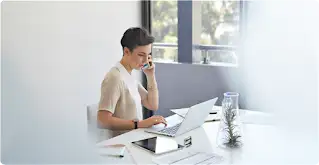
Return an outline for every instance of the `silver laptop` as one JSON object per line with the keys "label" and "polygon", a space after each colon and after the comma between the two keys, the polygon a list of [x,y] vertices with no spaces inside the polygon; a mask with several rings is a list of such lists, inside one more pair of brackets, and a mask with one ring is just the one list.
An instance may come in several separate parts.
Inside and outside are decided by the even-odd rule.
{"label": "silver laptop", "polygon": [[197,104],[190,107],[185,117],[180,123],[176,123],[175,125],[171,125],[169,122],[171,121],[167,121],[168,123],[168,127],[164,128],[157,129],[155,128],[146,129],[145,132],[153,133],[158,134],[174,137],[185,133],[196,128],[201,126],[205,121],[205,120],[211,111],[216,102],[218,98],[216,96],[216,98]]}

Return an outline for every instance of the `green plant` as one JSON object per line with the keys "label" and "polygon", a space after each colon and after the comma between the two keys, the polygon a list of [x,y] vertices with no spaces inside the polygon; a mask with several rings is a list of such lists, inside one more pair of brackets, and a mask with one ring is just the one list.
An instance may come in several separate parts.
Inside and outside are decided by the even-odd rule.
{"label": "green plant", "polygon": [[223,113],[224,117],[223,123],[224,122],[226,126],[224,129],[225,133],[226,132],[224,145],[231,148],[237,148],[241,146],[242,144],[241,140],[241,136],[237,129],[238,129],[239,126],[235,124],[235,122],[237,115],[237,110],[232,108],[232,105],[230,104],[225,106],[224,115]]}

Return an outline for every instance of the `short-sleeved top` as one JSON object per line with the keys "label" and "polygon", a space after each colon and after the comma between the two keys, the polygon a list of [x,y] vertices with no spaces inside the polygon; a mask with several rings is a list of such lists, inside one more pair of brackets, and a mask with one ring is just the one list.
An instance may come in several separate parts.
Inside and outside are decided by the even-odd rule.
{"label": "short-sleeved top", "polygon": [[[115,117],[128,120],[132,120],[136,119],[143,120],[142,105],[141,101],[147,97],[147,91],[141,84],[141,83],[136,80],[134,76],[129,73],[119,61],[115,67],[111,68],[111,69],[106,75],[101,85],[101,95],[99,103],[99,110],[105,110],[110,111],[113,115]],[[128,131],[127,129],[123,131],[112,131],[113,137],[119,135]]]}

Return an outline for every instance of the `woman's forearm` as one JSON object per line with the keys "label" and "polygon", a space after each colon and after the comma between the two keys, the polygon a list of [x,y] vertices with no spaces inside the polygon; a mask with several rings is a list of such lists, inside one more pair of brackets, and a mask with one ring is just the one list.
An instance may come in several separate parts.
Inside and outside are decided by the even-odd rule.
{"label": "woman's forearm", "polygon": [[106,115],[102,114],[104,113],[99,113],[98,116],[98,121],[99,127],[100,127],[112,130],[131,130],[135,128],[134,123],[132,120],[128,120],[115,117]]}
{"label": "woman's forearm", "polygon": [[157,84],[156,80],[155,75],[151,76],[147,76],[147,88],[148,94],[147,96],[148,104],[151,106],[152,110],[157,110],[158,108],[158,104],[159,100]]}

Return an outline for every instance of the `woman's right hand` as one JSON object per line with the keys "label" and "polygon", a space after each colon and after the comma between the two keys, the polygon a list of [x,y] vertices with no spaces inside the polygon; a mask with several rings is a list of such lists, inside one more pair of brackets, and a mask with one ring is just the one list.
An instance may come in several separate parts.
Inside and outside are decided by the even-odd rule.
{"label": "woman's right hand", "polygon": [[167,123],[164,117],[156,115],[157,116],[153,116],[144,120],[140,121],[138,125],[141,128],[148,128],[154,125],[162,123],[163,124],[166,126],[167,126]]}

